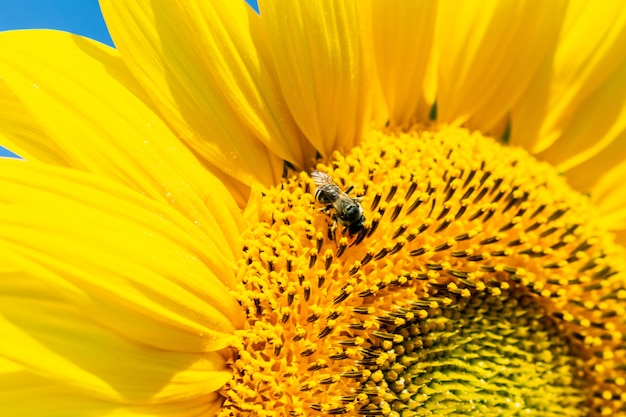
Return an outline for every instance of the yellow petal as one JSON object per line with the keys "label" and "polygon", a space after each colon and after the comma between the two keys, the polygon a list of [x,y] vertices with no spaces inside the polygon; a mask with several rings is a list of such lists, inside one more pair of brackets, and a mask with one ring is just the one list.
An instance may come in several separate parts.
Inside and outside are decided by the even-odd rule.
{"label": "yellow petal", "polygon": [[296,122],[306,137],[323,156],[328,156],[335,150],[348,149],[358,142],[365,124],[369,122],[370,101],[368,79],[371,75],[362,46],[363,12],[358,10],[356,2],[330,0],[297,2],[285,0],[259,2],[261,18],[251,21],[254,33],[259,33],[258,42],[267,41],[268,45],[259,49],[263,54],[261,58],[268,61],[267,68],[273,68],[280,85],[280,90]]}
{"label": "yellow petal", "polygon": [[[225,365],[224,359],[216,352],[202,354],[158,349],[132,341],[111,330],[108,323],[99,323],[84,316],[80,310],[59,301],[37,299],[36,294],[25,294],[18,291],[14,284],[10,289],[16,292],[7,294],[7,287],[3,284],[0,326],[0,333],[3,338],[0,355],[22,366],[25,371],[15,372],[11,388],[1,384],[3,396],[7,396],[6,389],[15,393],[18,383],[35,383],[38,376],[44,379],[34,386],[25,386],[21,389],[35,390],[44,388],[40,383],[59,394],[73,394],[79,401],[81,396],[126,404],[155,404],[187,400],[209,395],[220,388],[230,377],[230,372]],[[2,277],[3,281],[28,278],[14,275]]]}
{"label": "yellow petal", "polygon": [[530,85],[544,58],[551,50],[556,40],[564,11],[564,2],[559,1],[537,2],[523,2],[491,0],[486,2],[469,2],[443,1],[437,15],[438,19],[437,37],[435,41],[439,61],[437,105],[439,121],[456,124],[462,124],[488,132],[501,121]]}
{"label": "yellow petal", "polygon": [[[171,401],[159,395],[162,390],[151,390],[144,392],[146,388],[151,388],[143,378],[143,374],[128,375],[128,383],[140,388],[128,390],[131,394],[142,393],[146,396],[142,398],[135,394],[134,398],[123,398],[117,393],[110,398],[104,399],[97,392],[90,395],[82,384],[76,388],[66,383],[65,379],[55,380],[29,372],[27,368],[5,358],[0,358],[0,405],[5,415],[13,416],[60,417],[133,417],[146,416],[183,417],[214,414],[221,404],[221,399],[218,394],[205,389],[197,390],[182,400]],[[221,376],[221,372],[207,370],[197,377],[204,386],[217,383]],[[96,347],[94,353],[103,352],[102,362],[107,364],[107,355],[114,360],[118,357],[111,352],[104,352]],[[120,363],[110,363],[112,369],[107,372],[121,372]],[[156,363],[146,364],[159,369],[161,358],[154,358]],[[214,367],[219,366],[223,361],[217,358]],[[181,370],[173,369],[168,371],[178,374]],[[144,357],[137,362],[147,363]],[[94,341],[86,341],[85,348]],[[61,336],[65,329],[58,329]],[[117,350],[117,354],[126,352]],[[74,364],[69,364],[71,370]],[[149,371],[154,377],[154,371]],[[172,392],[172,387],[166,389]],[[191,387],[187,385],[184,390]]]}
{"label": "yellow petal", "polygon": [[[24,158],[31,160],[35,160],[56,165],[67,166],[68,164],[64,154],[53,148],[49,148],[54,144],[49,142],[49,137],[41,126],[37,124],[22,102],[15,95],[1,79],[0,82],[0,126],[0,140],[3,146]],[[0,43],[1,41],[3,35],[0,35]]]}
{"label": "yellow petal", "polygon": [[4,374],[0,372],[0,405],[5,415],[25,417],[29,416],[38,417],[144,417],[148,416],[169,417],[212,416],[219,407],[221,402],[218,395],[214,393],[187,400],[153,405],[123,404],[119,402],[107,401],[85,395],[85,393],[25,372]]}
{"label": "yellow petal", "polygon": [[[207,231],[218,247],[238,251],[240,247],[238,238],[242,225],[238,208],[228,191],[217,178],[209,173],[149,106],[149,100],[143,95],[115,50],[92,41],[65,33],[49,31],[22,31],[3,33],[0,37],[0,73],[5,84],[0,89],[0,96],[4,105],[1,129],[15,147],[16,152],[28,159],[60,164],[78,169],[97,173],[114,179],[154,199],[171,205]],[[214,224],[221,224],[221,233],[211,230]]]}
{"label": "yellow petal", "polygon": [[[599,131],[588,137],[583,135],[586,126],[590,126],[594,123],[620,119],[618,99],[603,98],[607,93],[598,92],[624,64],[625,57],[624,46],[626,42],[626,8],[624,3],[618,0],[594,2],[582,0],[569,1],[556,49],[546,59],[542,65],[542,69],[525,95],[515,107],[512,114],[513,126],[511,141],[524,146],[535,153],[541,153],[554,144],[553,150],[542,156],[563,166],[573,166],[576,155],[584,151],[582,143],[586,141],[588,145],[609,142],[604,138],[614,121],[606,126],[595,126]],[[562,150],[557,142],[577,141],[576,145],[568,151]],[[598,104],[606,115],[600,115],[593,108]],[[624,94],[618,90],[614,92],[616,97]],[[602,148],[598,146],[588,157]],[[570,158],[570,163],[563,164]]]}
{"label": "yellow petal", "polygon": [[248,8],[244,2],[233,1],[223,2],[196,1],[186,2],[144,1],[102,1],[101,6],[113,39],[125,62],[153,100],[159,110],[187,144],[212,165],[246,184],[260,183],[267,186],[277,182],[282,172],[284,158],[298,164],[302,162],[302,150],[296,140],[296,129],[279,97],[273,93],[273,87],[265,75],[266,70],[259,62],[248,31]]}
{"label": "yellow petal", "polygon": [[583,162],[576,165],[564,172],[569,184],[579,191],[590,194],[602,176],[621,163],[626,160],[626,132],[622,132],[619,136],[598,153],[587,159]]}
{"label": "yellow petal", "polygon": [[436,2],[406,0],[390,2],[373,2],[371,13],[373,45],[377,71],[387,106],[391,123],[401,125],[417,120],[426,121],[435,98],[428,92],[434,92],[435,88],[427,85],[435,81],[426,76],[433,46],[437,6]]}
{"label": "yellow petal", "polygon": [[233,342],[232,331],[241,325],[240,309],[225,287],[234,283],[232,264],[196,226],[167,205],[155,202],[109,180],[87,173],[19,160],[5,160],[0,166],[0,225],[0,262],[2,277],[0,284],[12,288],[18,283],[34,281],[46,287],[50,294],[77,308],[84,316],[133,340],[165,350],[192,352],[207,352],[221,349]]}
{"label": "yellow petal", "polygon": [[603,175],[591,190],[591,198],[594,204],[598,207],[599,215],[599,220],[610,230],[614,231],[618,236],[620,243],[626,244],[626,162],[622,161]]}
{"label": "yellow petal", "polygon": [[538,153],[538,157],[549,162],[562,171],[567,171],[593,157],[616,141],[626,130],[626,50],[622,53],[624,60],[620,68],[601,86],[582,103],[576,111],[578,117],[571,119],[567,125],[563,126],[558,139],[543,151]]}

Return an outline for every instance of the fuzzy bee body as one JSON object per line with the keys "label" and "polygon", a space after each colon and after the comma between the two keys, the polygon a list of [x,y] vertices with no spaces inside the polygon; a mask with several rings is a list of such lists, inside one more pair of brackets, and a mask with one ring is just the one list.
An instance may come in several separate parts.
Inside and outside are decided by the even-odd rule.
{"label": "fuzzy bee body", "polygon": [[328,213],[331,209],[335,210],[332,216],[334,222],[344,226],[344,231],[347,229],[350,235],[357,233],[362,229],[365,218],[358,198],[353,198],[348,193],[353,189],[350,186],[346,191],[342,191],[339,187],[328,174],[318,171],[313,171],[311,176],[317,186],[314,196],[319,203],[327,205],[324,210]]}

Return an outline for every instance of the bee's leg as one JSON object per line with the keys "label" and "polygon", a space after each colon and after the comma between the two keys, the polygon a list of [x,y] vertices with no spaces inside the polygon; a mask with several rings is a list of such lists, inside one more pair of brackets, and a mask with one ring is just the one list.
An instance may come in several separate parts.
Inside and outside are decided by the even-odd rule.
{"label": "bee's leg", "polygon": [[338,223],[336,217],[336,215],[333,215],[332,218],[333,221],[328,230],[328,236],[329,240],[336,241],[336,232],[338,227]]}
{"label": "bee's leg", "polygon": [[330,211],[333,207],[333,205],[331,204],[329,204],[324,207],[320,208],[319,211],[325,213],[323,214],[329,215]]}
{"label": "bee's leg", "polygon": [[[363,197],[364,196],[358,196],[354,197],[351,197],[353,201],[357,202],[357,203],[362,201]],[[349,193],[354,189],[354,185],[352,184],[346,189],[345,193],[347,194],[351,194]]]}
{"label": "bee's leg", "polygon": [[331,240],[335,240],[336,235],[337,223],[337,217],[336,213],[335,213],[330,210],[334,210],[334,208],[332,204],[327,204],[326,206],[319,209],[319,211],[324,213],[332,219],[332,224],[329,224],[328,233],[328,238]]}

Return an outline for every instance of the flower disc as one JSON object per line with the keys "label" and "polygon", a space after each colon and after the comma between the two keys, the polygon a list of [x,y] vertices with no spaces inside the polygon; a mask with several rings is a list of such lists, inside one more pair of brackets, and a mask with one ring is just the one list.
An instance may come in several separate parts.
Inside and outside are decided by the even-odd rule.
{"label": "flower disc", "polygon": [[362,227],[353,228],[335,224],[340,207],[318,203],[314,197],[316,185],[306,172],[285,180],[253,205],[259,216],[248,229],[237,273],[241,281],[236,296],[249,318],[233,361],[234,377],[224,390],[226,399],[221,415],[298,416],[338,414],[403,416],[438,415],[506,415],[569,416],[608,413],[623,406],[624,387],[623,321],[625,293],[622,252],[597,225],[586,197],[571,190],[553,169],[529,156],[524,150],[500,145],[496,141],[462,129],[442,128],[429,131],[416,129],[410,132],[373,132],[346,156],[336,153],[329,164],[318,164],[317,169],[328,174],[343,193],[353,185],[348,198],[361,204],[366,219]]}

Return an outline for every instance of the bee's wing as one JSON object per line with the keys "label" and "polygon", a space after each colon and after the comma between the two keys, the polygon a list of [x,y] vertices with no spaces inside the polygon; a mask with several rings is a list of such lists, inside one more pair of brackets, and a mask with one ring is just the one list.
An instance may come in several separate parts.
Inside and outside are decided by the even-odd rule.
{"label": "bee's wing", "polygon": [[334,181],[332,179],[328,174],[318,171],[313,171],[311,174],[311,178],[313,179],[317,186],[327,185],[328,184],[335,185]]}

